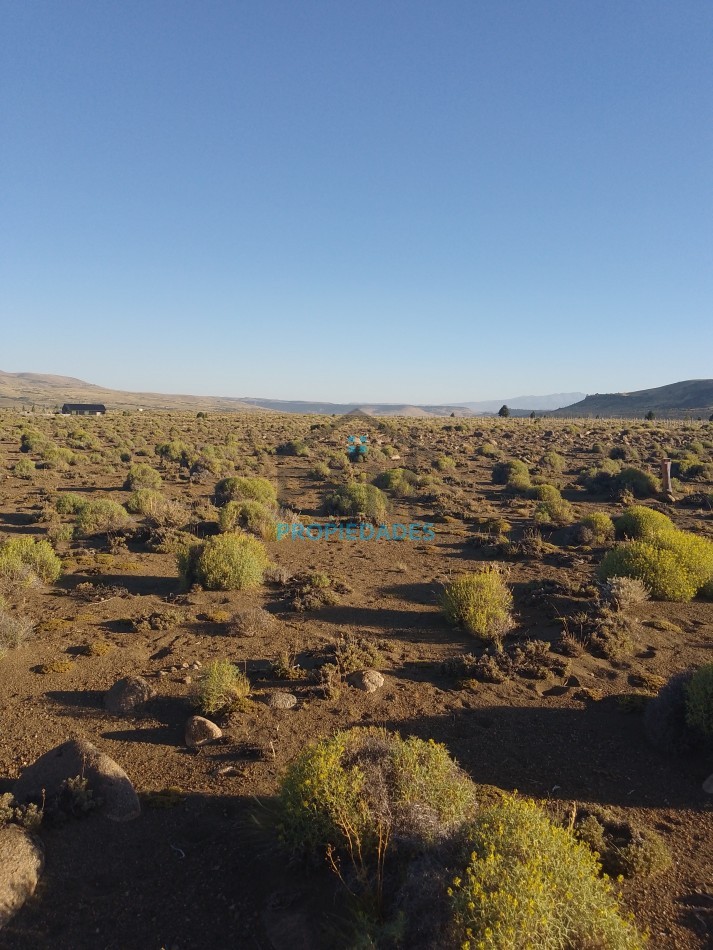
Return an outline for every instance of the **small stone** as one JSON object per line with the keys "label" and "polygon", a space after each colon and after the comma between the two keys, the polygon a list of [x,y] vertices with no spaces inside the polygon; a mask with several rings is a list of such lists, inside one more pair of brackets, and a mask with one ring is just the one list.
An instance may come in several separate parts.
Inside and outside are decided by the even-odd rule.
{"label": "small stone", "polygon": [[142,707],[156,695],[147,680],[139,676],[130,676],[118,680],[104,696],[104,705],[108,712],[118,716],[135,715],[142,711]]}
{"label": "small stone", "polygon": [[189,664],[186,662],[185,662],[181,664],[181,669],[187,669],[189,668]]}
{"label": "small stone", "polygon": [[195,670],[200,669],[202,665],[199,661],[196,661],[191,664],[191,668]]}
{"label": "small stone", "polygon": [[187,675],[187,676],[182,677],[182,682],[185,684],[191,684],[193,680],[191,676]]}
{"label": "small stone", "polygon": [[702,788],[705,793],[713,795],[713,772],[703,783]]}
{"label": "small stone", "polygon": [[384,676],[376,670],[370,669],[353,673],[348,677],[348,681],[352,686],[369,693],[375,692],[384,685]]}
{"label": "small stone", "polygon": [[40,841],[17,825],[10,824],[0,827],[0,931],[34,892],[44,865],[44,852]]}
{"label": "small stone", "polygon": [[297,698],[294,694],[287,692],[278,692],[270,694],[267,700],[267,707],[279,709],[289,709],[293,707],[297,704]]}
{"label": "small stone", "polygon": [[185,743],[188,748],[199,748],[206,744],[217,740],[222,737],[222,731],[216,724],[204,717],[200,716],[192,716],[187,720],[185,730]]}

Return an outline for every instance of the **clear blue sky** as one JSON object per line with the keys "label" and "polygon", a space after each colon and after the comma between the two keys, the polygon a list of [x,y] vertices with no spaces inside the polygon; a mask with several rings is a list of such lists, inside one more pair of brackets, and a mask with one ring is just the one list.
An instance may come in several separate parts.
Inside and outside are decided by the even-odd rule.
{"label": "clear blue sky", "polygon": [[350,401],[448,402],[576,390],[601,393],[713,376],[713,8],[709,0],[173,0],[4,0],[0,6],[0,369],[72,375],[120,389]]}

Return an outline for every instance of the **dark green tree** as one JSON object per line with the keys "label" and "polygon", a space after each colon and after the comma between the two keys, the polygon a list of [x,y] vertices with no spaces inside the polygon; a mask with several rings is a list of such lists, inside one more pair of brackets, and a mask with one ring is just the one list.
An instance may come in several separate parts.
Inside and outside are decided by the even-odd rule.
{"label": "dark green tree", "polygon": [[510,416],[510,410],[507,405],[503,405],[499,410],[498,414],[501,418],[505,418]]}

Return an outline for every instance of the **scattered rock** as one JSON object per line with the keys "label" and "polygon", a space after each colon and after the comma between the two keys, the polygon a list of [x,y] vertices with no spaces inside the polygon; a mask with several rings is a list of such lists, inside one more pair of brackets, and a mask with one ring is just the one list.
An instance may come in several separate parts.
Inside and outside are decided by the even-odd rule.
{"label": "scattered rock", "polygon": [[192,716],[187,720],[185,730],[185,743],[188,748],[199,748],[206,744],[217,740],[222,737],[222,731],[218,726],[208,719],[201,716]]}
{"label": "scattered rock", "polygon": [[384,685],[384,676],[376,670],[372,669],[365,670],[353,673],[348,676],[348,682],[353,686],[369,693],[375,692]]}
{"label": "scattered rock", "polygon": [[297,698],[294,694],[287,692],[276,692],[269,695],[267,702],[268,707],[279,709],[289,709],[293,707],[297,704]]}
{"label": "scattered rock", "polygon": [[704,792],[708,794],[713,794],[713,772],[703,783],[702,787]]}
{"label": "scattered rock", "polygon": [[129,821],[139,816],[141,810],[138,797],[132,783],[122,768],[113,760],[87,741],[82,739],[72,739],[58,746],[41,756],[24,771],[12,790],[14,796],[18,803],[30,801],[41,803],[44,795],[48,798],[59,794],[65,780],[81,775],[86,779],[96,798],[102,800],[104,814],[113,821]]}
{"label": "scattered rock", "polygon": [[142,711],[142,707],[156,695],[147,680],[139,676],[130,676],[118,680],[104,696],[104,705],[108,712],[118,716],[135,715]]}
{"label": "scattered rock", "polygon": [[34,892],[44,865],[44,851],[39,840],[17,825],[11,824],[0,827],[0,930],[14,915]]}

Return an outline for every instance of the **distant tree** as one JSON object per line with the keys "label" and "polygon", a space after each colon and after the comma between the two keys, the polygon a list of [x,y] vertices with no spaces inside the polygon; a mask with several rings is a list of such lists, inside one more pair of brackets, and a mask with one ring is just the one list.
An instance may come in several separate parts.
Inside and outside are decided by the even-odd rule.
{"label": "distant tree", "polygon": [[645,418],[647,421],[651,421],[655,419],[655,415],[653,411],[651,410],[650,410],[646,413]]}
{"label": "distant tree", "polygon": [[536,414],[534,410],[530,413],[530,418],[533,419],[537,418],[536,417]]}
{"label": "distant tree", "polygon": [[499,410],[498,414],[501,418],[505,418],[510,416],[510,410],[507,405],[503,405]]}
{"label": "distant tree", "polygon": [[709,422],[713,422],[713,414],[711,414],[711,416],[709,418]]}

